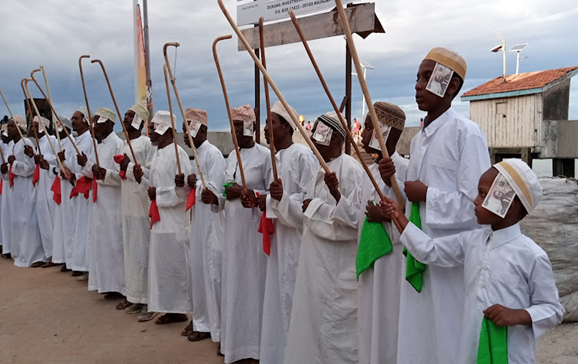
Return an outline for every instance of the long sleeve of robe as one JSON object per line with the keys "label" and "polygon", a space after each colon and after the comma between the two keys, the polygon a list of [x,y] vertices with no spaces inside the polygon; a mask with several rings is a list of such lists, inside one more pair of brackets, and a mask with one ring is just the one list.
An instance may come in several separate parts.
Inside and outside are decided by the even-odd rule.
{"label": "long sleeve of robe", "polygon": [[[240,199],[223,202],[225,217],[223,248],[223,253],[221,349],[225,356],[225,362],[229,363],[248,358],[259,359],[263,303],[267,257],[262,248],[262,236],[258,231],[261,215],[259,208],[247,209],[242,206]],[[272,180],[270,150],[256,143],[252,148],[242,148],[240,152],[245,173],[247,188],[259,192],[267,191]],[[227,159],[225,178],[225,182],[234,181],[241,185],[241,179],[237,161],[236,153],[231,153]]]}
{"label": "long sleeve of robe", "polygon": [[271,241],[270,253],[267,265],[261,339],[260,360],[264,363],[282,363],[284,356],[288,333],[299,254],[303,232],[302,225],[303,218],[302,205],[308,188],[315,177],[319,165],[311,150],[301,144],[292,144],[291,146],[278,152],[276,156],[278,172],[283,184],[284,192],[280,202],[267,196],[267,217],[272,218],[275,226]]}
{"label": "long sleeve of robe", "polygon": [[[222,243],[224,233],[223,226],[223,212],[213,212],[211,206],[203,203],[201,197],[203,189],[196,162],[191,160],[193,173],[197,175],[196,196],[196,201],[192,208],[192,221],[190,239],[190,261],[191,269],[193,306],[192,310],[193,318],[193,330],[200,332],[210,332],[213,342],[219,342],[221,337],[221,299]],[[216,195],[220,193],[224,182],[226,163],[222,153],[208,141],[206,141],[196,149],[202,171],[208,189]]]}
{"label": "long sleeve of robe", "polygon": [[[440,237],[458,233],[479,227],[474,216],[473,201],[477,195],[477,187],[480,176],[491,166],[486,141],[480,126],[456,112],[453,108],[449,109],[421,131],[412,139],[407,181],[419,180],[428,186],[427,203],[420,202],[420,213],[423,231],[431,237]],[[424,282],[422,292],[418,293],[408,282],[402,282],[400,313],[400,327],[405,328],[399,333],[398,363],[420,363],[429,361],[438,363],[459,364],[456,342],[460,340],[459,333],[454,327],[461,327],[463,319],[464,296],[463,267],[443,267],[433,266],[427,268],[423,276]],[[406,203],[406,213],[408,214],[412,204]]]}
{"label": "long sleeve of robe", "polygon": [[[88,256],[89,262],[89,281],[88,286],[89,290],[96,290],[100,293],[107,292],[118,292],[126,296],[122,219],[121,209],[122,201],[119,172],[119,166],[113,159],[114,155],[122,154],[124,142],[112,131],[101,143],[97,145],[100,167],[106,169],[105,180],[97,180],[97,199],[92,206],[92,215],[89,227]],[[83,170],[93,163],[88,161]]]}
{"label": "long sleeve of robe", "polygon": [[[89,239],[89,229],[93,208],[92,195],[93,191],[91,191],[87,199],[81,194],[71,199],[72,203],[72,209],[75,216],[74,225],[74,229],[71,240],[65,240],[65,260],[67,267],[75,271],[80,271],[85,272],[89,271],[89,262],[88,257],[89,251],[88,247]],[[87,156],[88,160],[94,162],[95,160],[93,139],[88,130],[76,138],[76,143],[79,151]],[[82,168],[77,162],[77,156],[75,153],[71,159],[71,172],[76,174],[76,181],[84,176],[81,172]],[[62,197],[67,199],[69,195]]]}
{"label": "long sleeve of robe", "polygon": [[[54,211],[53,249],[52,261],[55,263],[66,263],[66,252],[69,252],[69,262],[71,262],[74,249],[74,242],[73,237],[76,223],[75,204],[75,200],[69,198],[71,192],[73,187],[69,181],[65,180],[61,178],[61,203],[56,205]],[[74,147],[67,137],[62,140],[62,148],[65,153],[65,158],[64,165],[72,172],[76,164]],[[56,167],[58,173],[61,169]],[[52,198],[52,193],[49,198]]]}
{"label": "long sleeve of robe", "polygon": [[[125,180],[121,180],[122,202],[122,222],[125,272],[127,300],[132,303],[146,304],[148,300],[148,277],[150,230],[150,219],[148,215],[150,203],[148,195],[138,194],[142,186],[135,181],[133,172],[134,162],[128,145],[125,141],[122,153],[127,155],[131,161],[127,168]],[[146,175],[150,175],[150,164],[156,149],[151,143],[148,137],[142,135],[130,141],[137,160]]]}
{"label": "long sleeve of robe", "polygon": [[[191,275],[189,259],[190,216],[186,210],[186,199],[181,197],[177,192],[174,180],[178,171],[176,161],[175,149],[170,145],[155,151],[152,161],[150,172],[150,186],[156,187],[156,199],[161,220],[153,224],[150,234],[149,261],[149,310],[158,312],[171,313],[189,313],[191,304]],[[187,154],[182,148],[178,147],[182,173],[189,175],[192,171]]]}
{"label": "long sleeve of robe", "polygon": [[[7,172],[2,174],[3,185],[0,207],[0,216],[1,238],[3,253],[7,254],[11,252],[11,242],[12,222],[10,217],[11,215],[11,205],[13,190],[9,185],[9,172]],[[2,143],[2,146],[6,163],[13,150],[13,143],[11,140],[8,144]],[[6,165],[9,169],[9,164]]]}
{"label": "long sleeve of robe", "polygon": [[[58,144],[57,139],[53,136],[44,136],[39,139],[40,149],[42,151],[43,157],[49,164],[48,170],[40,169],[40,178],[36,186],[37,190],[36,197],[36,207],[39,230],[44,251],[47,258],[52,257],[53,253],[54,217],[54,211],[56,204],[53,199],[53,193],[51,190],[55,177],[53,170],[57,164],[56,157],[49,143],[48,139],[49,137],[54,148],[58,148]],[[38,147],[36,152],[38,154]]]}
{"label": "long sleeve of robe", "polygon": [[463,265],[466,285],[465,315],[461,333],[461,340],[458,363],[474,363],[476,359],[483,315],[483,311],[494,304],[499,304],[512,309],[525,309],[532,317],[532,325],[519,325],[508,327],[508,362],[512,364],[535,363],[536,340],[549,329],[562,321],[564,310],[559,300],[551,265],[546,253],[530,239],[521,233],[519,224],[495,231],[488,227],[441,238],[432,239],[410,223],[402,235],[402,241],[417,259],[427,264],[450,267]]}
{"label": "long sleeve of robe", "polygon": [[[302,240],[286,350],[284,363],[358,363],[357,292],[355,261],[357,246],[357,234],[358,216],[361,203],[361,185],[363,170],[357,161],[348,155],[342,155],[328,163],[329,169],[336,173],[340,186],[341,198],[339,204],[335,201],[324,181],[325,172],[320,167],[308,190],[307,198],[313,198],[305,214]],[[349,212],[340,210],[349,207]]]}
{"label": "long sleeve of robe", "polygon": [[[402,273],[403,247],[399,242],[399,233],[390,221],[382,224],[393,244],[393,250],[388,254],[376,260],[371,268],[364,271],[359,277],[358,321],[359,329],[359,364],[397,364],[397,358],[399,306],[401,285],[405,275]],[[368,176],[364,174],[363,183],[362,207],[359,211],[358,230],[358,239],[360,238],[364,222],[367,202],[372,201],[379,205],[380,198]],[[401,187],[406,178],[408,161],[395,152],[391,157],[396,167],[396,176]],[[392,189],[385,184],[380,175],[378,165],[374,162],[369,168],[374,178],[385,196],[395,199],[395,195]]]}
{"label": "long sleeve of robe", "polygon": [[38,224],[36,209],[36,198],[37,190],[32,184],[32,177],[35,167],[34,159],[27,156],[24,152],[24,145],[33,146],[29,139],[20,139],[13,147],[11,154],[15,156],[15,160],[12,166],[12,171],[15,175],[12,189],[11,212],[12,227],[11,240],[11,253],[14,259],[14,265],[21,267],[28,267],[33,263],[45,260],[44,250],[42,246]]}

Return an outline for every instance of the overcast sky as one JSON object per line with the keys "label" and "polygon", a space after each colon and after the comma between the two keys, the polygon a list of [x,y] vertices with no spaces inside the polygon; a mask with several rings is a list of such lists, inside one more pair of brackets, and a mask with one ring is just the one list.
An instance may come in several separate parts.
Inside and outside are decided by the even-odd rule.
{"label": "overcast sky", "polygon": [[[432,47],[443,46],[460,53],[468,63],[468,72],[463,92],[500,75],[502,68],[501,54],[490,53],[490,49],[499,44],[493,29],[498,29],[508,42],[508,48],[515,44],[528,42],[520,68],[524,72],[578,65],[578,41],[576,37],[578,12],[577,0],[495,0],[473,1],[451,0],[424,1],[412,0],[377,0],[376,10],[387,34],[374,34],[365,40],[355,36],[359,56],[376,68],[368,71],[368,84],[374,101],[381,100],[395,103],[402,107],[408,116],[408,125],[415,125],[423,115],[417,108],[414,99],[414,84],[419,63]],[[132,0],[37,0],[15,1],[2,0],[0,10],[2,33],[0,40],[0,85],[14,113],[23,114],[23,97],[19,81],[40,65],[46,67],[56,111],[67,116],[84,103],[77,59],[83,53],[101,59],[106,66],[122,113],[134,103]],[[185,107],[198,107],[208,110],[210,129],[221,130],[228,126],[224,102],[211,52],[212,41],[218,36],[233,33],[215,0],[148,0],[149,16],[151,64],[155,110],[168,109],[162,69],[162,47],[165,42],[176,41],[181,42],[176,63],[177,84]],[[268,67],[271,75],[291,105],[309,121],[331,108],[301,44],[267,48]],[[253,62],[247,53],[237,51],[237,43],[235,39],[220,43],[219,52],[232,107],[253,103]],[[338,103],[344,97],[345,41],[341,36],[309,43]],[[86,61],[84,69],[91,109],[105,107],[114,108],[100,68]],[[358,83],[354,78],[353,89],[353,116],[360,117],[362,104],[361,93]],[[578,80],[572,82],[570,119],[578,119]],[[508,73],[515,72],[515,53],[508,53]],[[468,104],[456,100],[455,105],[465,115],[469,115]],[[236,0],[225,0],[228,9],[235,16]],[[0,104],[0,115],[8,114],[4,106]]]}

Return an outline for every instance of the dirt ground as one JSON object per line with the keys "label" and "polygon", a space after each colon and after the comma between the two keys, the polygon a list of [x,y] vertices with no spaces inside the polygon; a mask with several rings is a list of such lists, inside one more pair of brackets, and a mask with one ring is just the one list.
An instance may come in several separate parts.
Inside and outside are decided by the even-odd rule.
{"label": "dirt ground", "polygon": [[[187,323],[172,324],[165,326],[154,325],[154,321],[140,324],[134,315],[129,315],[115,310],[115,302],[104,300],[102,295],[87,291],[85,282],[79,282],[70,277],[70,273],[61,273],[58,268],[30,268],[26,269],[14,267],[11,261],[0,259],[0,364],[21,363],[66,364],[70,363],[143,364],[154,363],[223,364],[222,358],[216,355],[217,345],[207,340],[195,343],[190,342],[179,334]],[[578,364],[578,324],[568,324],[559,326],[540,339],[538,347],[538,364]]]}

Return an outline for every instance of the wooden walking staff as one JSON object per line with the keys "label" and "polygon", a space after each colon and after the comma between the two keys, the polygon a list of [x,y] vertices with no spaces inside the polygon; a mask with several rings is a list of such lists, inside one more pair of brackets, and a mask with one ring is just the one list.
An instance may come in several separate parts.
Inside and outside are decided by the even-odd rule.
{"label": "wooden walking staff", "polygon": [[95,60],[91,60],[91,63],[99,63],[101,67],[105,77],[109,90],[111,96],[121,124],[124,134],[132,156],[133,162],[135,165],[138,164],[135,154],[132,147],[128,133],[124,124],[122,115],[118,107],[108,76],[102,61],[98,59],[93,59]]}
{"label": "wooden walking staff", "polygon": [[[23,93],[25,97],[26,103],[31,116],[31,123],[33,127],[34,134],[38,148],[40,154],[41,154],[40,149],[38,142],[38,139],[35,127],[34,128],[33,119],[32,109],[30,106],[30,101],[25,89],[25,83],[26,85],[28,81],[29,80],[25,78],[21,80],[21,86]],[[17,127],[17,129],[22,139],[25,146],[27,145],[23,134],[19,127]]]}
{"label": "wooden walking staff", "polygon": [[[347,138],[353,147],[359,159],[360,163],[365,171],[379,196],[382,201],[385,201],[385,197],[382,192],[373,175],[363,160],[361,152],[350,131],[348,126],[335,101],[328,87],[322,74],[312,53],[305,37],[293,11],[289,9],[289,14],[299,36],[322,85],[343,127],[346,131]],[[397,228],[401,228],[397,220],[397,219],[392,219]]]}
{"label": "wooden walking staff", "polygon": [[83,72],[82,65],[82,59],[91,57],[88,55],[83,55],[79,57],[79,65],[81,80],[83,88],[84,95],[88,116],[90,129],[93,142],[94,153],[95,157],[96,164],[99,165],[99,159],[97,149],[97,143],[95,135],[93,122],[92,117],[89,106]]}
{"label": "wooden walking staff", "polygon": [[[267,121],[269,129],[269,140],[272,164],[272,169],[275,182],[278,180],[278,176],[275,152],[274,138],[272,125],[271,114],[271,110],[269,88],[268,84],[265,80],[264,84],[264,88],[266,101],[267,115]],[[265,53],[264,34],[264,19],[262,16],[259,20],[260,48],[261,61],[265,69],[267,68],[266,61]]]}
{"label": "wooden walking staff", "polygon": [[[179,176],[182,173],[181,168],[178,146],[176,132],[176,127],[173,115],[172,101],[171,98],[169,83],[166,64],[164,64],[163,69],[165,81],[169,107],[169,111],[171,120],[173,139],[175,149],[178,172]],[[185,122],[186,124],[186,119]]]}
{"label": "wooden walking staff", "polygon": [[170,42],[163,45],[163,53],[165,60],[166,67],[168,72],[179,107],[183,118],[184,124],[184,130],[183,130],[186,134],[192,149],[197,168],[201,179],[202,184],[204,189],[208,188],[207,187],[197,154],[197,151],[190,133],[190,129],[188,123],[186,119],[186,115],[180,98],[176,84],[176,80],[172,72],[168,58],[167,52],[167,48],[170,46],[178,47],[181,45],[177,42]]}
{"label": "wooden walking staff", "polygon": [[[259,68],[267,82],[271,87],[273,89],[279,100],[287,110],[291,109],[284,97],[258,58],[248,42],[225,7],[222,0],[217,0],[220,7],[225,16],[233,29],[258,68]],[[294,123],[315,155],[326,173],[331,173],[331,171],[315,146],[307,133],[297,118],[293,113],[289,113]]]}
{"label": "wooden walking staff", "polygon": [[[39,90],[42,94],[45,99],[47,99],[53,115],[56,115],[57,120],[59,121],[62,126],[65,133],[72,144],[77,154],[81,154],[74,140],[68,131],[64,126],[59,116],[54,109],[51,98],[47,98],[47,97],[37,81],[33,76],[34,70],[31,74],[32,81],[34,82]],[[59,142],[60,150],[61,152],[62,150],[61,143]],[[60,138],[59,133],[56,133],[58,137],[59,141],[60,140]]]}
{"label": "wooden walking staff", "polygon": [[[66,170],[63,164],[58,155],[58,153],[55,148],[51,140],[48,135],[48,132],[45,125],[44,124],[40,119],[40,114],[28,86],[27,81],[25,85],[25,86],[35,112],[39,118],[38,124],[42,126],[43,130],[51,148],[55,156],[58,163],[59,167],[62,171],[66,171]],[[39,147],[39,151],[40,153],[40,149]]]}
{"label": "wooden walking staff", "polygon": [[12,119],[13,117],[13,115],[10,108],[4,95],[1,89],[0,90],[0,95],[1,95],[4,102],[9,113],[11,117]]}
{"label": "wooden walking staff", "polygon": [[[38,86],[38,84],[34,76],[34,73],[42,70],[40,68],[32,71],[31,70],[30,79],[28,80],[34,81]],[[62,151],[62,147],[59,135],[58,134],[59,133],[54,133],[57,134],[57,137],[59,147],[59,151]],[[48,103],[51,104],[51,100],[50,96],[46,97],[43,92],[43,95]],[[54,112],[53,114],[53,122],[54,120]],[[46,82],[46,77],[45,80]]]}
{"label": "wooden walking staff", "polygon": [[232,138],[234,145],[242,183],[242,187],[245,192],[247,190],[246,183],[243,166],[235,130],[234,123],[232,116],[229,100],[227,91],[218,56],[216,47],[218,42],[224,40],[231,39],[233,35],[227,35],[216,38],[213,43],[213,54],[220,81],[222,88],[226,106],[228,118],[229,118]]}
{"label": "wooden walking staff", "polygon": [[[376,133],[383,156],[389,158],[389,156],[383,136],[380,131],[380,127],[379,123],[368,88],[365,78],[363,76],[363,69],[359,59],[355,44],[352,36],[350,27],[345,12],[343,5],[341,0],[335,0],[337,9],[351,54],[362,90],[368,107],[374,129]],[[390,182],[395,194],[398,205],[403,209],[405,204],[403,196],[399,188],[395,175],[391,175]]]}
{"label": "wooden walking staff", "polygon": [[[44,98],[48,101],[49,105],[52,105],[52,100],[49,86],[46,73],[43,66],[40,66],[40,70],[42,71],[45,84],[47,89],[48,97],[43,93]],[[55,131],[56,136],[58,141],[59,149],[59,151],[62,151],[62,145],[60,135],[59,133]],[[32,80],[36,83],[37,87],[38,85],[33,75],[33,73],[38,71],[39,70],[35,70],[31,72],[31,76]],[[53,110],[52,112],[52,117],[53,125],[55,120],[55,115],[57,118],[58,116]],[[60,119],[58,118],[59,123]]]}

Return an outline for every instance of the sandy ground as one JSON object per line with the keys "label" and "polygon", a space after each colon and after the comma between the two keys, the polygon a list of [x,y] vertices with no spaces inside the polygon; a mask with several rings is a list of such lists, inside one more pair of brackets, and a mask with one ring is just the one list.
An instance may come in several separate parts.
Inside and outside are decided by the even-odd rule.
{"label": "sandy ground", "polygon": [[[190,342],[179,334],[187,323],[172,324],[165,326],[154,325],[154,321],[146,323],[137,322],[136,317],[115,310],[115,302],[104,300],[102,295],[87,291],[85,282],[79,282],[70,277],[70,273],[61,273],[58,268],[30,268],[26,269],[14,267],[11,261],[0,259],[0,364],[25,363],[64,364],[73,363],[142,364],[155,363],[222,364],[224,360],[216,355],[217,345],[207,340],[195,343]],[[538,364],[578,364],[578,324],[566,324],[556,328],[541,338],[538,347]]]}

